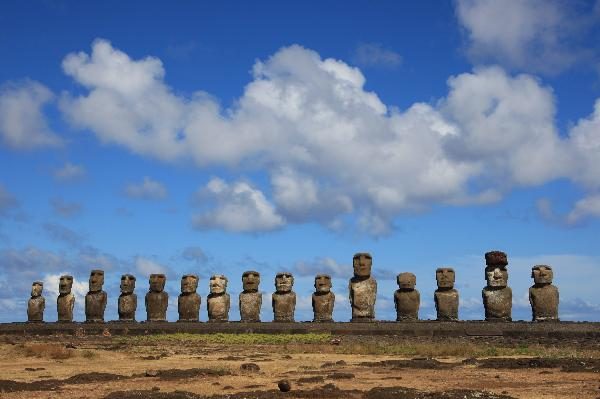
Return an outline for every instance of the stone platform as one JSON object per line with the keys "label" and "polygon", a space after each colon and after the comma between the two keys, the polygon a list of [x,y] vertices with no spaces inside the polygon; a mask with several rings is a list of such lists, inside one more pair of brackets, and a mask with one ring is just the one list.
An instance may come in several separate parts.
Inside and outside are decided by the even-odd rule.
{"label": "stone platform", "polygon": [[271,322],[253,323],[231,322],[210,323],[204,322],[187,323],[171,322],[149,322],[63,323],[0,323],[0,335],[41,336],[60,335],[111,336],[185,333],[198,334],[225,333],[302,334],[311,333],[329,333],[333,335],[350,335],[379,336],[383,335],[413,337],[486,337],[572,339],[600,339],[600,322],[548,322],[544,323],[522,322],[500,322],[466,321],[452,322],[422,321],[400,322],[377,321],[356,323],[344,322],[319,323],[305,322]]}

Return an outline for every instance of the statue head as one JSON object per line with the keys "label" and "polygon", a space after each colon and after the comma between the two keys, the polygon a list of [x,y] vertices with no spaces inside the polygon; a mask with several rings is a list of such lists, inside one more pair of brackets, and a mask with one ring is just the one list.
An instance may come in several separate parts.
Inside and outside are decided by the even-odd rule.
{"label": "statue head", "polygon": [[104,271],[102,270],[92,270],[90,274],[89,283],[89,291],[92,292],[97,292],[102,290],[104,282]]}
{"label": "statue head", "polygon": [[259,286],[260,282],[260,274],[255,271],[245,271],[242,276],[243,290],[246,291],[254,292],[258,291]]}
{"label": "statue head", "polygon": [[134,276],[130,274],[125,274],[121,276],[121,278],[120,289],[122,294],[129,294],[133,293],[135,288],[136,280],[135,276]]}
{"label": "statue head", "polygon": [[406,273],[401,273],[397,275],[397,283],[400,289],[407,290],[413,290],[415,289],[416,281],[416,277],[413,273],[405,272]]}
{"label": "statue head", "polygon": [[506,266],[486,266],[485,270],[485,274],[488,287],[493,287],[502,288],[507,286],[508,278],[508,274]]}
{"label": "statue head", "polygon": [[553,278],[553,271],[551,266],[545,265],[535,265],[532,269],[532,273],[531,277],[533,278],[536,285],[545,285],[552,284]]}
{"label": "statue head", "polygon": [[372,258],[369,253],[356,253],[353,257],[353,262],[354,276],[361,278],[367,278],[371,276]]}
{"label": "statue head", "polygon": [[210,289],[210,293],[213,294],[224,294],[226,291],[228,279],[223,275],[212,275],[209,282]]}
{"label": "statue head", "polygon": [[43,282],[37,281],[36,281],[32,283],[31,296],[32,298],[36,298],[41,296],[42,295],[43,287]]}
{"label": "statue head", "polygon": [[163,292],[165,287],[166,279],[166,278],[165,274],[151,274],[149,279],[150,291],[155,292]]}
{"label": "statue head", "polygon": [[59,282],[59,294],[63,295],[72,293],[71,292],[73,283],[73,277],[70,275],[64,275],[60,277]]}
{"label": "statue head", "polygon": [[315,277],[315,279],[314,286],[316,290],[317,293],[329,293],[332,287],[331,276],[330,276],[326,274],[320,274]]}
{"label": "statue head", "polygon": [[191,294],[196,292],[197,291],[198,283],[199,279],[198,276],[191,274],[187,274],[182,276],[181,281],[181,293],[184,294]]}
{"label": "statue head", "polygon": [[288,272],[280,272],[276,274],[275,283],[276,291],[280,293],[286,293],[291,291],[294,283],[294,278],[292,274]]}
{"label": "statue head", "polygon": [[436,280],[438,288],[442,289],[443,288],[453,288],[455,281],[455,273],[454,269],[446,267],[436,268]]}

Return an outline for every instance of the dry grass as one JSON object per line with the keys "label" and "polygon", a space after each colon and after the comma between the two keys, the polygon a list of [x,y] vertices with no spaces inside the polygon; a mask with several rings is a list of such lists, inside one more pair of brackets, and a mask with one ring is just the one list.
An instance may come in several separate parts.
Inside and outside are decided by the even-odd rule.
{"label": "dry grass", "polygon": [[47,358],[45,359],[62,360],[67,359],[72,357],[75,351],[72,349],[66,348],[64,344],[42,343],[28,343],[17,346],[17,350],[24,356],[28,357]]}

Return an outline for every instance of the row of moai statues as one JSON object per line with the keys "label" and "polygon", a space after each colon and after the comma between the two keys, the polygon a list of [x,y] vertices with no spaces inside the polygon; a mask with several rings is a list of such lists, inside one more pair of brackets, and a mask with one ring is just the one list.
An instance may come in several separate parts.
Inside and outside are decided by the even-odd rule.
{"label": "row of moai statues", "polygon": [[[482,292],[486,321],[512,321],[512,291],[508,284],[507,257],[504,252],[492,251],[485,254],[486,265],[485,272],[486,286]],[[371,272],[373,259],[369,253],[356,253],[353,258],[353,276],[349,283],[349,296],[353,322],[375,321],[375,305],[377,293],[377,283]],[[552,267],[545,265],[536,265],[532,269],[534,284],[529,290],[529,298],[532,308],[532,320],[537,321],[557,321],[559,296],[557,287],[552,284],[553,276]],[[434,299],[438,321],[458,321],[459,294],[455,287],[455,271],[448,267],[436,269],[437,288],[434,294]],[[397,276],[398,290],[393,294],[398,321],[419,320],[420,295],[416,288],[416,276],[412,273],[401,273]],[[275,291],[272,295],[272,307],[275,322],[293,322],[296,304],[296,295],[293,290],[294,278],[290,272],[280,272],[275,277]],[[262,305],[262,295],[259,291],[260,275],[257,271],[245,271],[242,276],[243,291],[239,295],[239,309],[242,322],[259,322]],[[179,322],[198,322],[202,298],[197,292],[199,279],[197,275],[187,274],[181,277],[181,293],[178,298]],[[335,299],[330,275],[320,274],[315,277],[315,291],[312,296],[313,322],[332,322]],[[166,276],[162,274],[150,274],[149,291],[144,298],[148,322],[166,321],[169,295],[165,291]],[[209,280],[210,293],[207,297],[207,307],[209,322],[229,321],[230,297],[226,291],[228,280],[224,275],[213,275]],[[89,281],[89,291],[85,298],[85,313],[87,322],[103,322],[107,301],[107,293],[103,291],[104,275],[103,270],[92,270]],[[137,308],[137,296],[134,292],[137,279],[132,275],[126,274],[121,277],[118,311],[120,321],[134,321]],[[57,304],[58,322],[72,322],[75,298],[72,292],[73,276],[60,276]],[[28,318],[30,322],[43,321],[45,301],[42,295],[43,286],[42,282],[34,282],[28,306]]]}

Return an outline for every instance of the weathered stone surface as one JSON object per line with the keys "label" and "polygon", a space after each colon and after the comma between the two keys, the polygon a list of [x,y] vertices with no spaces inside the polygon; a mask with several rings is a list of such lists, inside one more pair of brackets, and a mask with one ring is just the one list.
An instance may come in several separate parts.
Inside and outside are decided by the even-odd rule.
{"label": "weathered stone surface", "polygon": [[537,265],[532,268],[532,274],[531,276],[534,280],[534,285],[529,288],[529,300],[532,307],[532,321],[559,321],[558,315],[559,295],[558,288],[552,284],[553,278],[553,271],[551,266],[545,265]]}
{"label": "weathered stone surface", "polygon": [[153,322],[162,321],[166,321],[166,314],[168,306],[168,294],[164,290],[166,280],[166,276],[163,274],[151,274],[149,280],[149,291],[145,297],[145,303],[147,315],[147,321]]}
{"label": "weathered stone surface", "polygon": [[314,282],[315,291],[312,295],[312,306],[314,315],[313,320],[315,322],[329,322],[333,321],[332,315],[335,303],[335,296],[331,289],[332,285],[331,276],[324,274],[320,274],[315,277],[315,284]]}
{"label": "weathered stone surface", "polygon": [[104,271],[100,270],[92,270],[90,274],[89,283],[89,291],[85,298],[85,306],[86,322],[104,322],[104,315],[107,302],[107,296],[106,292],[102,290],[104,282]]}
{"label": "weathered stone surface", "polygon": [[394,295],[394,299],[397,315],[396,321],[403,321],[418,320],[418,313],[420,305],[420,293],[415,289],[416,281],[416,276],[412,273],[400,273],[397,277],[397,283],[399,288]]}
{"label": "weathered stone surface", "polygon": [[458,316],[459,296],[458,291],[454,289],[455,277],[455,271],[451,268],[438,268],[436,271],[436,280],[438,288],[434,294],[434,300],[437,313],[437,320],[444,321],[454,321],[458,320]]}
{"label": "weathered stone surface", "polygon": [[195,275],[190,274],[186,275],[183,275],[181,279],[181,293],[178,298],[178,309],[179,317],[178,321],[183,322],[190,322],[199,321],[199,317],[201,301],[201,297],[197,294],[197,290],[199,278]]}
{"label": "weathered stone surface", "polygon": [[492,251],[485,254],[486,263],[485,274],[487,285],[482,291],[482,295],[485,312],[485,319],[488,321],[512,321],[512,292],[511,288],[507,286],[508,278],[508,273],[506,268],[508,264],[506,253],[499,251]]}
{"label": "weathered stone surface", "polygon": [[240,317],[242,322],[260,322],[260,313],[262,305],[262,295],[259,291],[260,275],[257,271],[247,271],[242,274],[243,291],[239,296],[239,301]]}
{"label": "weathered stone surface", "polygon": [[294,279],[292,274],[287,272],[281,272],[276,274],[275,283],[276,291],[272,295],[272,305],[274,316],[274,322],[294,322],[294,317],[296,302],[296,294],[292,290]]}
{"label": "weathered stone surface", "polygon": [[375,319],[375,304],[377,292],[377,281],[371,276],[372,260],[371,254],[366,253],[356,253],[353,258],[353,266],[354,274],[349,283],[349,297],[352,310],[352,321],[369,321]]}
{"label": "weathered stone surface", "polygon": [[31,292],[31,297],[28,302],[27,313],[29,322],[43,322],[43,315],[45,308],[45,299],[42,295],[43,291],[43,282],[37,281],[33,282]]}
{"label": "weathered stone surface", "polygon": [[208,317],[210,322],[219,322],[228,321],[230,306],[230,296],[226,291],[228,279],[223,275],[213,275],[210,279],[209,286],[210,284],[210,293],[207,298],[207,303]]}
{"label": "weathered stone surface", "polygon": [[75,296],[71,293],[73,281],[73,277],[69,275],[62,275],[59,280],[59,295],[57,299],[57,304],[58,322],[73,322],[73,312],[75,301]]}
{"label": "weathered stone surface", "polygon": [[121,293],[118,300],[118,312],[120,321],[135,321],[135,315],[137,308],[137,296],[134,292],[135,288],[136,280],[135,276],[128,274],[121,275],[120,289]]}

